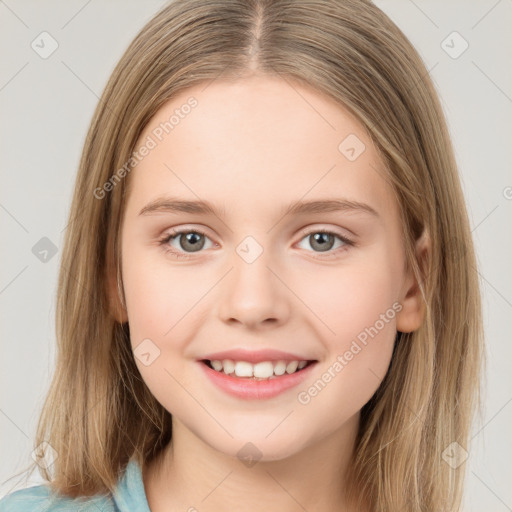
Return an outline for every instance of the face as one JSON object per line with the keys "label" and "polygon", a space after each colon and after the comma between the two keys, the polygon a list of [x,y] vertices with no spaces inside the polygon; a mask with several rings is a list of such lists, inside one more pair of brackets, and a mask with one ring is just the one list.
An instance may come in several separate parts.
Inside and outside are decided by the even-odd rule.
{"label": "face", "polygon": [[[358,121],[341,106],[316,91],[270,77],[253,77],[230,83],[219,81],[186,90],[166,104],[148,124],[138,143],[141,160],[129,174],[130,186],[122,227],[122,272],[132,347],[140,374],[155,397],[173,416],[173,420],[218,451],[234,456],[247,441],[256,445],[263,460],[286,458],[342,430],[376,391],[389,366],[397,328],[408,325],[406,295],[411,282],[406,272],[398,206],[374,146]],[[210,358],[221,361],[232,359],[238,371],[273,371],[294,360],[309,362],[298,372],[261,380],[229,374],[230,362],[224,364],[220,373],[206,365]],[[341,208],[318,206],[289,211],[291,204],[336,201]],[[205,211],[181,202],[206,201],[214,211]],[[252,365],[235,363],[251,360],[268,364]]]}

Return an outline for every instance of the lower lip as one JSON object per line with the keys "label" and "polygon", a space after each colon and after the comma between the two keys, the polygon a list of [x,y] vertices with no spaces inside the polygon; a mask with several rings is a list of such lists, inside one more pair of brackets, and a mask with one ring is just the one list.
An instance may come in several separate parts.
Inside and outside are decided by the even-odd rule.
{"label": "lower lip", "polygon": [[202,362],[198,362],[207,376],[214,384],[227,393],[239,398],[248,399],[267,399],[278,395],[283,392],[296,386],[309,376],[316,362],[311,363],[306,367],[296,373],[279,376],[269,380],[253,380],[249,378],[243,378],[233,377],[222,372],[214,370]]}

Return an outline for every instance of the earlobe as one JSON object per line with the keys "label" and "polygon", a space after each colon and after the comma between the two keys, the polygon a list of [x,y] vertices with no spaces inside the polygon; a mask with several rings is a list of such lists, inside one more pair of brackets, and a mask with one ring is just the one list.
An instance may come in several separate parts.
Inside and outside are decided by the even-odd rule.
{"label": "earlobe", "polygon": [[[420,327],[423,322],[425,315],[425,303],[420,286],[412,269],[409,265],[408,273],[405,280],[401,295],[400,303],[402,308],[396,317],[396,327],[398,331],[406,333],[415,331]],[[427,259],[430,253],[430,237],[425,229],[422,234],[418,239],[416,243],[416,260],[422,274],[426,266]]]}

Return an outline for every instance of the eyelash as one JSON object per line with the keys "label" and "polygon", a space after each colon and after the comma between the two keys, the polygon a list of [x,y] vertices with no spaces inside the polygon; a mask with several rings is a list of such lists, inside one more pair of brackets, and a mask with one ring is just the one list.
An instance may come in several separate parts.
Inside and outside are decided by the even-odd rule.
{"label": "eyelash", "polygon": [[[193,233],[201,235],[208,238],[207,234],[199,229],[185,229],[183,230],[174,230],[170,233],[166,233],[158,242],[166,253],[171,253],[173,257],[189,259],[193,257],[194,253],[183,253],[170,248],[167,244],[173,239],[183,234]],[[322,233],[333,235],[342,241],[345,245],[333,251],[326,251],[327,256],[313,256],[318,259],[323,259],[335,257],[340,251],[344,251],[349,246],[354,246],[356,245],[354,241],[336,232],[321,228],[301,233],[301,240],[313,234]],[[319,255],[323,253],[315,253]]]}

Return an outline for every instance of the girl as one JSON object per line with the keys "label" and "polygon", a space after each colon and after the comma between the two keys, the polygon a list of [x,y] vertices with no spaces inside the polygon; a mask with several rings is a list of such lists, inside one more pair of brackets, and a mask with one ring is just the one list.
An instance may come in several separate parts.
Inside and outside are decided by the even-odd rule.
{"label": "girl", "polygon": [[0,510],[207,511],[241,510],[454,511],[460,508],[469,429],[478,400],[482,341],[480,302],[473,245],[450,138],[436,93],[422,60],[401,31],[370,0],[208,0],[175,0],[159,12],[139,33],[117,65],[94,114],[81,159],[61,264],[57,309],[58,357],[54,378],[41,415],[35,444],[40,470],[48,484],[16,491],[0,501]]}

